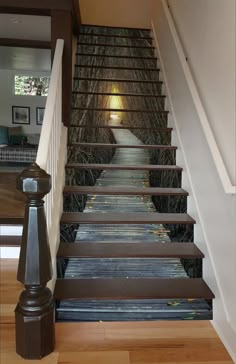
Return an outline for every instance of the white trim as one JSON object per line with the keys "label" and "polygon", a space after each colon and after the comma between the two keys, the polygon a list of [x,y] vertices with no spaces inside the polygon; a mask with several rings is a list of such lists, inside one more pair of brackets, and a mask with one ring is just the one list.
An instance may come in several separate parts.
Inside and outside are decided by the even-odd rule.
{"label": "white trim", "polygon": [[177,32],[170,12],[168,7],[167,0],[161,0],[166,17],[170,28],[171,32],[178,54],[182,68],[185,75],[188,86],[193,99],[194,104],[196,108],[204,133],[216,167],[221,181],[224,189],[225,193],[234,195],[236,192],[236,186],[232,184],[225,165],[221,155],[216,141],[214,136],[208,119],[202,103],[195,83],[188,64]]}
{"label": "white trim", "polygon": [[57,90],[61,75],[62,59],[64,44],[64,40],[58,39],[57,41],[52,70],[47,100],[46,103],[44,116],[43,123],[41,131],[40,140],[38,149],[36,162],[42,169],[46,169],[49,150],[50,142],[52,127],[52,122],[54,115],[56,102],[59,95],[57,95]]}

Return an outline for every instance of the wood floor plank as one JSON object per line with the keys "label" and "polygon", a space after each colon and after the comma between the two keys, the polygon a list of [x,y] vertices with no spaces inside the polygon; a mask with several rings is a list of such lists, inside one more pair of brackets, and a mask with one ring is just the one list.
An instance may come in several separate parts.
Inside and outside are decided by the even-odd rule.
{"label": "wood floor plank", "polygon": [[14,323],[15,321],[15,316],[14,312],[16,305],[17,304],[12,304],[6,303],[8,304],[0,304],[0,321],[2,324],[5,323]]}
{"label": "wood floor plank", "polygon": [[0,175],[0,218],[7,217],[13,217],[17,216],[22,217],[24,216],[25,198],[21,192],[16,189],[16,178],[19,173],[15,173],[1,172]]}
{"label": "wood floor plank", "polygon": [[196,361],[200,362],[205,360],[211,360],[216,362],[225,360],[230,361],[230,357],[221,351],[222,344],[213,339],[198,339],[197,341],[193,339],[186,339],[183,344],[177,341],[173,346],[173,344],[168,346],[168,344],[157,343],[157,347],[153,350],[139,350],[130,352],[130,364],[159,364],[160,362],[167,363],[171,362],[183,364],[184,363],[190,363]]}
{"label": "wood floor plank", "polygon": [[[125,352],[129,351],[131,362],[144,364],[153,363],[190,363],[194,364],[199,363],[232,364],[232,361],[216,334],[213,328],[209,322],[196,322],[131,322],[121,323],[117,322],[82,323],[56,324],[57,350],[66,353],[74,352],[77,358],[80,358],[80,352],[104,352],[109,351],[118,352],[122,351]],[[96,336],[96,331],[91,330],[95,324],[96,329],[104,332],[103,336]],[[153,333],[155,327],[159,328],[158,335],[151,337],[149,330]],[[84,340],[83,333],[90,332]],[[129,331],[129,335],[124,334],[127,329]],[[191,332],[191,336],[187,335]]]}
{"label": "wood floor plank", "polygon": [[72,352],[60,353],[59,356],[58,364],[79,364],[77,363],[86,364],[128,364],[130,363],[129,358],[129,352],[127,351],[106,351],[102,352],[96,351],[92,351],[94,352]]}
{"label": "wood floor plank", "polygon": [[18,264],[18,260],[16,259],[1,259],[0,270],[1,281],[0,290],[0,304],[14,304],[18,301],[19,295],[23,288],[22,284],[17,281],[16,278],[16,273]]}
{"label": "wood floor plank", "polygon": [[1,353],[0,356],[1,361],[0,362],[3,364],[58,364],[59,362],[59,354],[57,353],[53,353],[46,357],[40,360],[25,360],[15,353]]}

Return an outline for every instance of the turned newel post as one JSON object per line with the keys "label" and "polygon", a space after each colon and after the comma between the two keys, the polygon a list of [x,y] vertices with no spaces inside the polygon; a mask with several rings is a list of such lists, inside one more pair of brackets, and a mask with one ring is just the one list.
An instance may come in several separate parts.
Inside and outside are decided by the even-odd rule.
{"label": "turned newel post", "polygon": [[16,325],[16,350],[19,355],[26,359],[39,359],[51,353],[54,349],[54,306],[52,292],[46,286],[47,282],[52,278],[52,271],[50,249],[48,241],[48,237],[43,198],[51,190],[51,179],[49,175],[36,164],[32,164],[29,168],[24,170],[17,178],[17,188],[25,194],[27,199],[25,208],[25,212],[21,250],[20,254],[17,278],[26,288],[21,294],[15,311]]}

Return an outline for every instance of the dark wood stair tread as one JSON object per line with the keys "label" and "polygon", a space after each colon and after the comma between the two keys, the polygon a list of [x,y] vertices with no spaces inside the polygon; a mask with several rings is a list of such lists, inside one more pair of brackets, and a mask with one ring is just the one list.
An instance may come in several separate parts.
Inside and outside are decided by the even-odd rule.
{"label": "dark wood stair tread", "polygon": [[1,235],[0,238],[0,246],[7,247],[16,247],[21,245],[21,243],[22,237],[20,236],[7,236]]}
{"label": "dark wood stair tread", "polygon": [[165,149],[172,150],[176,150],[177,148],[176,146],[166,145],[147,145],[143,144],[143,145],[118,144],[114,144],[96,143],[73,143],[68,145],[68,146],[79,147],[85,147],[104,148],[118,148],[145,149],[162,149],[167,150]]}
{"label": "dark wood stair tread", "polygon": [[154,80],[146,80],[128,79],[108,78],[104,78],[88,77],[87,77],[74,77],[74,80],[85,81],[111,82],[117,82],[134,83],[145,83],[158,84],[162,85],[163,83],[162,81]]}
{"label": "dark wood stair tread", "polygon": [[171,279],[167,278],[151,278],[147,279],[133,278],[126,279],[114,278],[108,279],[58,279],[56,283],[54,294],[54,298],[58,300],[64,300],[75,299],[79,300],[83,299],[110,300],[115,300],[119,299],[123,300],[132,299],[160,299],[183,298],[187,298],[191,299],[198,298],[213,299],[214,295],[205,282],[199,278],[189,279],[191,278],[175,278]]}
{"label": "dark wood stair tread", "polygon": [[169,170],[178,171],[182,171],[182,168],[177,166],[171,165],[151,165],[147,164],[147,165],[142,164],[138,165],[131,165],[111,164],[99,164],[73,163],[68,163],[65,168],[74,168],[87,169],[108,170],[145,170],[162,171]]}
{"label": "dark wood stair tread", "polygon": [[105,66],[89,64],[88,65],[82,64],[84,65],[78,64],[76,64],[75,67],[78,68],[90,68],[99,69],[120,70],[124,70],[139,71],[143,71],[160,72],[160,69],[158,68],[154,68],[136,67],[118,66]]}
{"label": "dark wood stair tread", "polygon": [[99,186],[66,186],[64,189],[64,193],[67,194],[74,193],[83,194],[106,195],[149,195],[153,196],[156,195],[167,196],[171,195],[188,196],[188,192],[180,188],[166,188],[144,187],[127,187],[105,186],[107,187]]}
{"label": "dark wood stair tread", "polygon": [[76,55],[82,57],[82,56],[89,57],[100,57],[111,58],[134,59],[140,59],[153,60],[157,60],[157,57],[151,56],[128,56],[116,55],[107,55],[101,54],[87,53],[77,52]]}
{"label": "dark wood stair tread", "polygon": [[152,94],[147,94],[129,93],[121,93],[103,92],[83,91],[73,91],[73,94],[86,95],[106,96],[117,96],[132,97],[136,97],[159,98],[166,98],[166,95]]}
{"label": "dark wood stair tread", "polygon": [[24,217],[20,216],[13,216],[9,217],[5,216],[0,216],[0,224],[3,225],[22,225],[24,220]]}
{"label": "dark wood stair tread", "polygon": [[194,224],[195,220],[191,218],[188,214],[170,213],[158,213],[154,212],[142,213],[78,213],[64,212],[61,219],[61,223],[68,224],[78,223],[79,224]]}
{"label": "dark wood stair tread", "polygon": [[203,253],[199,250],[195,244],[191,243],[140,243],[133,242],[129,243],[118,242],[104,243],[92,242],[88,243],[80,242],[76,242],[74,243],[61,243],[56,257],[71,258],[187,258],[192,259],[204,257]]}
{"label": "dark wood stair tread", "polygon": [[133,27],[115,26],[105,25],[87,24],[88,23],[84,24],[82,22],[81,27],[85,28],[97,28],[102,29],[100,28],[108,29],[112,29],[119,30],[117,29],[132,31],[142,31],[150,33],[151,31],[151,29],[149,28],[137,28]]}
{"label": "dark wood stair tread", "polygon": [[[87,107],[72,107],[72,110],[88,111],[92,111],[109,112],[124,112],[129,113],[127,112],[137,113],[141,112],[142,113],[154,113],[159,114],[168,115],[169,111],[162,110],[148,109],[121,109],[105,108]],[[137,82],[136,80],[135,82]]]}
{"label": "dark wood stair tread", "polygon": [[71,124],[70,127],[79,128],[86,128],[90,129],[99,128],[104,129],[102,128],[108,129],[106,128],[112,129],[116,129],[133,130],[141,129],[146,130],[152,130],[158,132],[172,132],[173,128],[155,128],[140,126],[141,127],[123,126],[114,126],[104,125],[98,126],[100,125],[95,126],[85,125],[87,124],[75,125]]}
{"label": "dark wood stair tread", "polygon": [[140,36],[124,35],[116,35],[110,34],[92,33],[80,32],[80,36],[98,37],[115,38],[119,38],[142,40],[151,40],[152,42],[153,38],[152,37],[144,36],[145,37]]}

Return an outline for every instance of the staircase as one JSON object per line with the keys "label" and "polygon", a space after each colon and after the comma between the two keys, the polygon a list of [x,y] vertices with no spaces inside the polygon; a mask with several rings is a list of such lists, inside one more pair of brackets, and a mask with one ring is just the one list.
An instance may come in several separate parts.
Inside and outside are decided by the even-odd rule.
{"label": "staircase", "polygon": [[72,114],[68,143],[68,163],[66,167],[66,186],[64,192],[64,212],[61,219],[61,242],[58,252],[58,277],[55,290],[55,297],[57,301],[57,321],[84,321],[161,320],[165,319],[180,320],[212,319],[211,300],[215,297],[202,278],[202,260],[204,256],[194,243],[194,219],[186,213],[188,192],[181,188],[182,168],[175,165],[176,147],[171,145],[172,129],[167,126],[168,113],[165,109],[165,97],[162,93],[162,84],[160,80],[150,30],[145,30],[81,26],[75,69]]}

